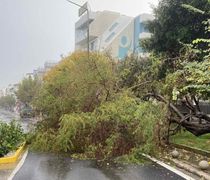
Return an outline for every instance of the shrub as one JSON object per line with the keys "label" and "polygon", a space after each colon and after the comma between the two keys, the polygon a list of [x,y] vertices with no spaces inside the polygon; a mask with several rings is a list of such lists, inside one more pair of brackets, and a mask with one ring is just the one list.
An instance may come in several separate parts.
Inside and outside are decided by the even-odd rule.
{"label": "shrub", "polygon": [[32,143],[31,147],[32,149],[37,151],[52,152],[55,141],[56,136],[54,130],[50,129],[45,131],[41,130],[42,131],[37,130],[34,132],[29,133],[27,137],[27,143],[30,144]]}
{"label": "shrub", "polygon": [[5,155],[11,151],[16,150],[19,145],[24,141],[24,136],[25,138],[23,131],[21,127],[17,122],[13,121],[9,124],[5,123],[0,121],[0,157],[4,156]]}

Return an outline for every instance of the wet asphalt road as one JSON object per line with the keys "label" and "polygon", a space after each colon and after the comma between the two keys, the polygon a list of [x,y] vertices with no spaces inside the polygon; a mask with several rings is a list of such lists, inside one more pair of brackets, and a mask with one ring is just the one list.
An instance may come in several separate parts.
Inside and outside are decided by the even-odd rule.
{"label": "wet asphalt road", "polygon": [[0,110],[0,121],[2,121],[8,123],[12,121],[13,120],[17,120],[21,125],[21,126],[25,132],[28,132],[29,130],[33,125],[34,122],[35,124],[36,120],[31,118],[27,118],[21,119],[19,115],[19,114],[12,112],[1,109]]}
{"label": "wet asphalt road", "polygon": [[17,119],[20,117],[18,115],[12,112],[0,109],[0,120],[4,122],[8,122],[7,123],[11,121],[12,120]]}
{"label": "wet asphalt road", "polygon": [[24,164],[13,179],[14,180],[182,180],[182,178],[170,171],[158,165],[153,163],[145,165],[114,165],[104,166],[97,165],[97,161],[72,160],[71,158],[62,156],[55,155],[34,153],[30,152],[28,155]]}

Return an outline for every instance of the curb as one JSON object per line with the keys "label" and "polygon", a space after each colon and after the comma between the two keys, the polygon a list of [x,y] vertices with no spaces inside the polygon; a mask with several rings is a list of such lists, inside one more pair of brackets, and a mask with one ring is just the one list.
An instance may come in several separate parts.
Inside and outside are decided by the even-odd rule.
{"label": "curb", "polygon": [[26,143],[23,143],[23,145],[19,147],[17,151],[16,151],[14,155],[7,157],[0,158],[0,164],[6,164],[13,163],[17,162],[21,155],[24,151],[26,146]]}
{"label": "curb", "polygon": [[184,145],[178,144],[170,143],[171,146],[175,148],[182,149],[196,153],[204,156],[210,157],[210,152],[208,151],[203,150],[196,148]]}
{"label": "curb", "polygon": [[184,162],[181,162],[175,159],[171,159],[172,162],[176,164],[176,166],[189,172],[193,174],[194,174],[202,179],[208,179],[208,180],[210,179],[210,175],[206,172],[200,170],[195,167],[192,166]]}
{"label": "curb", "polygon": [[28,150],[26,150],[22,157],[22,158],[14,170],[10,175],[8,179],[6,180],[12,180],[18,172],[23,165],[28,154]]}
{"label": "curb", "polygon": [[158,160],[155,158],[150,156],[143,153],[142,155],[147,158],[156,163],[172,172],[173,172],[178,175],[187,180],[195,180],[194,178],[190,177],[191,176],[185,174],[179,170],[173,167],[172,167],[169,165],[163,162]]}

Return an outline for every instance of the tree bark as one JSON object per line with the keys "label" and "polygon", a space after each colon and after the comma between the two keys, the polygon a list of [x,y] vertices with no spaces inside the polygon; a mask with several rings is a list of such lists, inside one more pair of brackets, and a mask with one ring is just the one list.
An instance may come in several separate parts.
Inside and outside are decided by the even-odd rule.
{"label": "tree bark", "polygon": [[190,110],[194,110],[193,111],[192,115],[189,110],[189,112],[187,115],[184,115],[176,106],[171,103],[170,103],[162,96],[158,94],[152,93],[150,93],[145,96],[147,97],[153,97],[159,101],[163,102],[166,104],[168,104],[170,109],[176,114],[178,118],[170,117],[172,118],[168,120],[174,123],[176,123],[183,127],[188,131],[195,135],[196,136],[200,136],[205,134],[210,133],[210,117],[206,114],[202,112],[201,111],[197,100],[195,103],[196,103],[196,108],[194,107],[192,102],[191,101],[187,96],[185,97],[186,101],[186,107]]}

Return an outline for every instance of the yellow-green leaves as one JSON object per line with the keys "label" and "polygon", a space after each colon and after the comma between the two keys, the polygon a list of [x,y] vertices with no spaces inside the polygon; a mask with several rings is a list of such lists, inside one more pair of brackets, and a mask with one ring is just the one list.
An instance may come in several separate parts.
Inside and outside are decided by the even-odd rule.
{"label": "yellow-green leaves", "polygon": [[37,109],[46,114],[50,121],[54,121],[54,125],[59,123],[59,118],[63,115],[72,112],[87,112],[92,111],[102,102],[107,100],[112,95],[114,87],[116,83],[116,76],[114,70],[114,63],[107,57],[101,54],[91,53],[88,60],[86,52],[76,52],[69,56],[64,58],[61,62],[47,73],[44,77],[44,82],[41,90],[37,99],[34,104]]}

